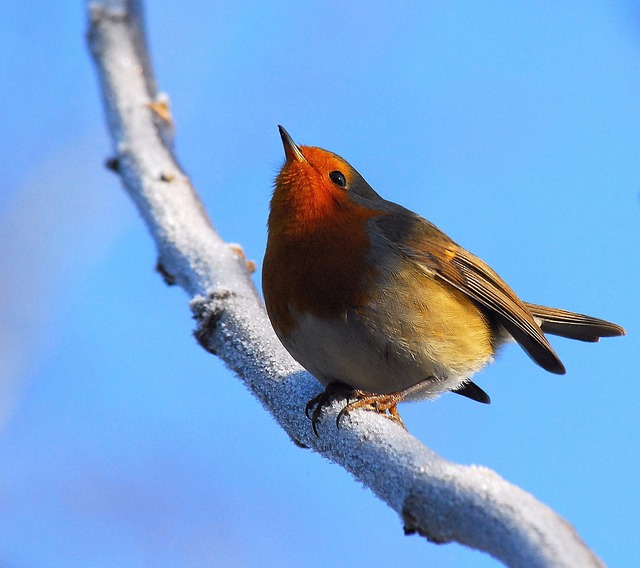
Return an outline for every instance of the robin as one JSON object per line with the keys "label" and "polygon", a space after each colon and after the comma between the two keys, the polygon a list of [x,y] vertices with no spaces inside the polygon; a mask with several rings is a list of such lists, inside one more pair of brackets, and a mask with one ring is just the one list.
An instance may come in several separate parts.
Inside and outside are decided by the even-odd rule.
{"label": "robin", "polygon": [[268,237],[262,276],[265,305],[275,332],[289,353],[327,388],[309,403],[314,431],[324,404],[346,393],[350,399],[337,418],[359,407],[374,409],[403,425],[396,407],[400,401],[433,398],[448,390],[486,404],[490,397],[469,378],[492,360],[497,348],[513,338],[535,362],[550,373],[565,374],[565,368],[546,338],[545,333],[593,343],[604,337],[625,335],[624,329],[613,323],[573,312],[523,302],[487,264],[463,248],[427,220],[401,206],[382,198],[351,165],[338,155],[316,147],[298,146],[283,127],[279,127],[286,160],[276,179],[268,221]]}

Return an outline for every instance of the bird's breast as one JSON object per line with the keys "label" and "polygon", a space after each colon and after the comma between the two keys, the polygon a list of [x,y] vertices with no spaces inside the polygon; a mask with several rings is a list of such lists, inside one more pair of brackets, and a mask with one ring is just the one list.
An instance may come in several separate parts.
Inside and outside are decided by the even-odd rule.
{"label": "bird's breast", "polygon": [[308,314],[321,319],[342,318],[348,308],[365,305],[368,301],[369,285],[377,268],[369,260],[371,243],[366,230],[367,220],[377,213],[363,208],[349,210],[337,211],[333,215],[307,221],[296,226],[279,227],[270,223],[268,240],[263,267],[263,291],[268,312],[274,327],[280,336],[288,336],[296,326],[297,314]]}

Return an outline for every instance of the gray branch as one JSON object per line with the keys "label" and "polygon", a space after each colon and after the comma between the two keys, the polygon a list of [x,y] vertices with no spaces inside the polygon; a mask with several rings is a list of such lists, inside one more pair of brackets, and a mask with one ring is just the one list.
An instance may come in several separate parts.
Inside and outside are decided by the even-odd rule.
{"label": "gray branch", "polygon": [[275,337],[239,247],[226,244],[216,232],[190,182],[178,164],[170,146],[173,127],[168,109],[156,89],[145,38],[141,5],[137,0],[104,0],[89,3],[89,44],[97,69],[115,154],[108,164],[117,172],[147,225],[157,246],[159,270],[167,282],[178,284],[189,295],[197,323],[196,337],[204,348],[222,358],[297,444],[308,447],[348,470],[401,516],[406,532],[416,532],[439,544],[454,541],[486,552],[510,566],[543,567],[584,567],[603,566],[599,560],[585,545],[571,525],[533,497],[485,467],[456,465],[438,456],[390,420],[371,412],[356,411],[344,420],[339,431],[335,425],[338,406],[327,408],[320,423],[320,437],[314,436],[304,412],[305,403],[320,391],[319,383],[294,362]]}

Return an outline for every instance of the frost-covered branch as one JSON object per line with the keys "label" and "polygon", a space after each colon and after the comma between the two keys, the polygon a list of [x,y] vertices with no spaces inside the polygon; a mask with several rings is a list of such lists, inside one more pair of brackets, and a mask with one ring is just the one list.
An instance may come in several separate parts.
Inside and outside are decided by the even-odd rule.
{"label": "frost-covered branch", "polygon": [[578,536],[572,526],[534,498],[484,467],[457,465],[442,459],[393,422],[372,412],[356,411],[342,422],[340,431],[334,427],[338,406],[327,408],[320,425],[320,437],[314,436],[304,412],[305,403],[320,391],[320,384],[294,362],[277,341],[239,249],[222,241],[208,218],[195,191],[175,159],[170,144],[173,129],[167,105],[157,93],[144,36],[141,4],[135,0],[107,0],[89,2],[89,42],[98,72],[115,154],[109,164],[119,175],[146,222],[157,246],[159,270],[167,282],[179,284],[189,295],[198,326],[195,334],[202,346],[225,361],[297,444],[308,446],[350,472],[401,515],[406,532],[416,532],[437,543],[455,541],[487,552],[510,566],[543,567],[590,567],[603,565]]}

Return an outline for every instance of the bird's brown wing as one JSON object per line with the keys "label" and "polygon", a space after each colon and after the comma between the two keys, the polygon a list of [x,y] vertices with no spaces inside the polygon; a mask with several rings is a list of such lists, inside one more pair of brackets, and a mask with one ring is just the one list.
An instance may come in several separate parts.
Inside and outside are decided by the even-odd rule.
{"label": "bird's brown wing", "polygon": [[432,224],[422,218],[399,206],[393,204],[389,214],[383,214],[372,219],[380,237],[389,241],[406,256],[437,277],[442,279],[462,292],[488,310],[535,362],[548,371],[558,374],[565,374],[565,368],[540,329],[527,307],[501,278],[484,262],[459,246]]}

